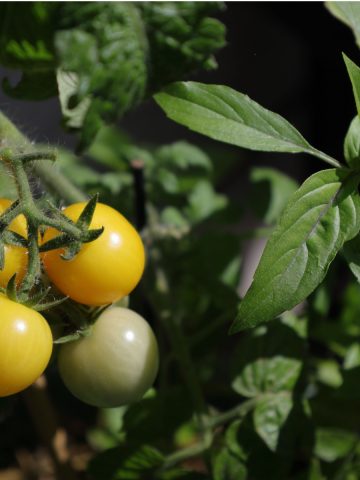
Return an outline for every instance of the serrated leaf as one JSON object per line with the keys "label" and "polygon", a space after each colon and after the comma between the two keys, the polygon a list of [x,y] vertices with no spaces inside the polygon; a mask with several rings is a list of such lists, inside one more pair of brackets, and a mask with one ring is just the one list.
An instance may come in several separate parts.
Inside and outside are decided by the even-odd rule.
{"label": "serrated leaf", "polygon": [[153,447],[146,445],[136,447],[117,447],[101,453],[90,462],[88,470],[91,477],[95,480],[143,480],[146,478],[151,478],[151,473],[162,465],[164,459],[161,453]]}
{"label": "serrated leaf", "polygon": [[293,406],[292,398],[290,392],[283,392],[261,398],[257,404],[253,413],[255,430],[264,441],[270,450],[275,451],[277,449],[280,431],[286,421]]}
{"label": "serrated leaf", "polygon": [[300,337],[295,329],[285,324],[281,321],[257,328],[242,338],[233,360],[234,378],[232,384],[233,389],[240,395],[251,398],[255,398],[270,393],[274,394],[285,391],[292,391],[301,373],[304,350],[304,340]]}
{"label": "serrated leaf", "polygon": [[238,315],[231,328],[231,333],[271,320],[281,313],[294,307],[308,296],[322,282],[330,264],[344,243],[354,237],[360,229],[360,199],[358,193],[353,192],[359,179],[346,170],[331,169],[318,172],[308,178],[291,198],[267,244],[254,277],[253,283],[240,304]]}
{"label": "serrated leaf", "polygon": [[343,57],[347,70],[349,76],[352,84],[353,92],[356,104],[358,115],[360,115],[360,68],[351,60],[344,54],[343,53]]}
{"label": "serrated leaf", "polygon": [[225,447],[215,453],[212,463],[213,463],[213,480],[246,480],[247,476],[247,471],[246,467],[240,458],[236,456]]}
{"label": "serrated leaf", "polygon": [[197,132],[208,136],[213,139],[253,150],[297,153],[305,152],[322,157],[326,156],[312,147],[290,123],[279,115],[266,109],[245,95],[226,86],[218,85],[208,85],[196,82],[176,82],[154,96],[155,100],[165,112],[169,118]]}
{"label": "serrated leaf", "polygon": [[357,44],[360,48],[360,5],[358,2],[340,1],[327,1],[325,4],[327,8],[333,15],[352,29],[356,39]]}
{"label": "serrated leaf", "polygon": [[91,102],[90,98],[86,97],[70,109],[70,103],[74,95],[76,95],[79,85],[79,78],[75,73],[69,72],[65,72],[58,68],[56,75],[60,103],[63,116],[66,126],[71,129],[81,128]]}
{"label": "serrated leaf", "polygon": [[333,428],[320,428],[316,430],[316,439],[314,452],[317,457],[326,462],[333,462],[348,455],[357,443],[358,439],[357,435],[354,433],[349,431]]}

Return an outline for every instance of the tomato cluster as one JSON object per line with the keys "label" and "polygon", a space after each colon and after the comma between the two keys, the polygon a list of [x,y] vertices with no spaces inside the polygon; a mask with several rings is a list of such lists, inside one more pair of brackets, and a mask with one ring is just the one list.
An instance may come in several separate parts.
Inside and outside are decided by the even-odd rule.
{"label": "tomato cluster", "polygon": [[[129,403],[140,399],[153,383],[158,369],[158,350],[156,338],[147,322],[140,316],[129,309],[109,306],[88,330],[86,336],[60,346],[58,358],[59,372],[65,384],[74,395],[85,402],[95,406],[112,407]],[[75,257],[70,260],[63,259],[64,247],[48,251],[41,255],[46,274],[59,291],[79,303],[91,306],[99,306],[111,304],[128,295],[138,283],[144,270],[145,256],[143,244],[138,233],[120,213],[105,204],[97,203],[89,228],[105,228],[98,239],[83,244]],[[34,382],[47,366],[52,352],[52,336],[49,326],[44,317],[32,309],[8,299],[4,294],[0,296],[1,317],[0,328],[0,396],[10,395],[20,391]],[[27,255],[25,247],[6,247],[4,268],[0,273],[0,286],[4,287],[15,272],[18,284],[26,273]],[[62,212],[75,223],[85,207],[85,203],[75,203]],[[8,227],[26,238],[26,219],[19,215]],[[46,242],[60,234],[56,229],[48,228],[41,242]],[[0,213],[6,210],[12,202],[0,198]]]}

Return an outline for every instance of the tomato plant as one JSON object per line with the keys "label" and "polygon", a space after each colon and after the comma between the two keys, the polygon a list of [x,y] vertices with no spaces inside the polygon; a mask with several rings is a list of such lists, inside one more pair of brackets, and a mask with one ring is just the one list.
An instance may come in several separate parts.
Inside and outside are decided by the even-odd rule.
{"label": "tomato plant", "polygon": [[[359,422],[360,338],[360,72],[358,52],[346,29],[330,17],[329,12],[353,30],[356,42],[360,46],[360,2],[331,2],[323,4],[256,4],[199,2],[0,2],[0,105],[8,115],[0,114],[0,478],[67,480],[181,480],[349,480],[360,478]],[[19,130],[9,117],[17,118],[25,131],[41,140],[38,144]],[[52,132],[53,121],[60,117],[65,133]],[[219,75],[207,72],[217,67],[215,55],[220,65]],[[283,116],[257,103],[259,98]],[[173,133],[181,139],[163,144]]]}
{"label": "tomato plant", "polygon": [[44,371],[50,359],[53,341],[50,328],[44,317],[35,311],[29,308],[12,301],[0,294],[1,321],[0,322],[0,397],[14,394],[24,389],[32,384]]}
{"label": "tomato plant", "polygon": [[62,345],[58,357],[59,372],[65,384],[75,396],[86,403],[100,407],[115,407],[128,404],[140,400],[153,383],[157,373],[159,363],[157,341],[149,325],[140,315],[129,309],[117,307],[112,307],[104,311],[97,320],[87,335],[78,340]]}
{"label": "tomato plant", "polygon": [[[119,212],[104,204],[98,202],[89,228],[104,228],[104,231],[99,238],[89,243],[84,244],[74,259],[70,260],[64,260],[61,255],[63,250],[57,249],[46,252],[43,257],[44,266],[49,277],[59,290],[66,295],[80,303],[96,306],[112,303],[128,295],[135,287],[139,281],[144,269],[145,256],[143,244],[139,235],[134,228]],[[76,223],[86,204],[81,202],[67,207],[63,213]],[[48,229],[44,236],[44,242],[52,239],[59,233],[54,229]]]}
{"label": "tomato plant", "polygon": [[[4,255],[4,268],[0,272],[0,286],[5,287],[12,276],[16,274],[16,282],[20,283],[24,277],[27,265],[27,253],[26,248],[12,245],[6,245]],[[24,215],[20,215],[10,222],[9,229],[25,237],[27,234],[27,227]],[[4,213],[12,204],[11,200],[3,198],[0,198],[0,214]]]}

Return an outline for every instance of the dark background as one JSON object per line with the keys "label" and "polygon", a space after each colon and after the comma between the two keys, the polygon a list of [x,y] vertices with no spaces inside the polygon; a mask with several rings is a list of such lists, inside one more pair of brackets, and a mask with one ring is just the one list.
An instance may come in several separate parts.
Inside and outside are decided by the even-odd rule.
{"label": "dark background", "polygon": [[[343,138],[355,111],[351,87],[341,55],[342,50],[356,62],[360,63],[359,53],[351,31],[332,16],[321,2],[228,2],[224,12],[218,16],[226,24],[228,45],[217,56],[219,67],[218,71],[202,73],[192,78],[210,83],[226,84],[246,94],[264,106],[281,114],[297,127],[312,145],[341,160]],[[0,93],[0,107],[34,140],[62,145],[74,146],[76,142],[74,137],[64,133],[61,128],[59,107],[56,100],[37,102],[22,102],[11,99]],[[186,138],[199,145],[212,144],[210,140],[192,133],[168,120],[153,101],[149,101],[123,119],[121,126],[131,133],[136,141],[161,143]],[[241,169],[251,164],[273,165],[302,181],[310,173],[326,166],[318,160],[305,155],[267,154],[233,149],[242,158]],[[9,72],[13,82],[17,80],[17,72]],[[8,73],[0,70],[1,77]]]}

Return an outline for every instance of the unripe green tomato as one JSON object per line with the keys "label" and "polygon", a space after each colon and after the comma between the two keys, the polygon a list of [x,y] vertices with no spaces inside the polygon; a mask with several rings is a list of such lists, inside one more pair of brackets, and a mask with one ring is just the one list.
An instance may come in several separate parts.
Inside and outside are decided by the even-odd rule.
{"label": "unripe green tomato", "polygon": [[141,399],[154,382],[158,370],[159,360],[158,347],[156,339],[150,326],[140,315],[129,309],[118,307],[110,307],[101,314],[93,326],[89,335],[75,341],[64,344],[60,347],[58,362],[59,372],[65,384],[72,394],[84,402],[97,407],[115,407],[131,403]]}

